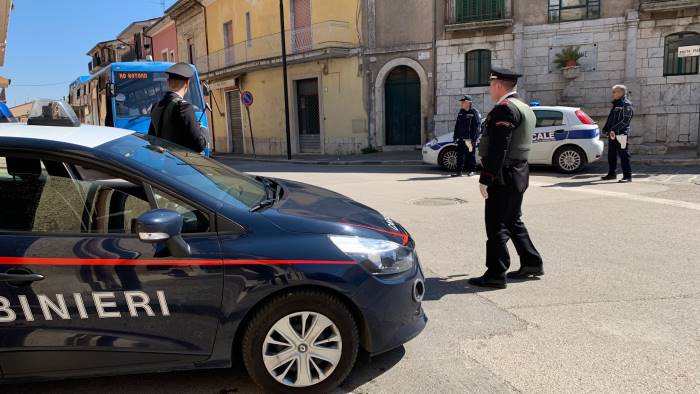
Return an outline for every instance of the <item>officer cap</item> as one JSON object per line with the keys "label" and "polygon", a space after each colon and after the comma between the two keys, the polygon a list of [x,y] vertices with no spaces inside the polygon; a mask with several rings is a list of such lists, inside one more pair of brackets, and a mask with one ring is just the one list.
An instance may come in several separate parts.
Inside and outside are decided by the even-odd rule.
{"label": "officer cap", "polygon": [[189,80],[194,74],[194,70],[193,72],[192,66],[186,63],[181,62],[173,65],[166,70],[166,72],[170,78],[174,79]]}
{"label": "officer cap", "polygon": [[458,101],[462,102],[465,101],[469,101],[469,102],[473,101],[472,97],[469,95],[464,95],[463,97],[458,100]]}
{"label": "officer cap", "polygon": [[519,74],[509,69],[496,67],[491,67],[491,73],[490,80],[502,80],[506,81],[517,82],[518,78],[522,77],[522,74]]}

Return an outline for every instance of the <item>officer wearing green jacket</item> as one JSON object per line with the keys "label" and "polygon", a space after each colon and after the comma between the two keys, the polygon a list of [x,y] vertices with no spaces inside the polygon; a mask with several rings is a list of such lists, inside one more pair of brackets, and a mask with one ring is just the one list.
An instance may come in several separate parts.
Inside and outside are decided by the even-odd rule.
{"label": "officer wearing green jacket", "polygon": [[196,116],[193,106],[183,98],[189,89],[190,79],[194,74],[192,66],[185,63],[178,63],[167,69],[169,91],[165,95],[151,110],[151,124],[149,128],[149,135],[153,135],[198,152],[204,151],[207,145],[206,133]]}
{"label": "officer wearing green jacket", "polygon": [[[532,109],[519,98],[516,89],[520,75],[510,70],[494,67],[491,72],[490,89],[491,98],[496,104],[487,117],[484,132],[480,140],[479,155],[482,159],[483,170],[479,181],[480,191],[485,200],[485,217],[487,237],[486,265],[487,270],[483,276],[469,279],[469,283],[476,286],[498,288],[506,288],[506,277],[512,279],[523,279],[544,274],[542,258],[536,249],[521,218],[521,207],[524,195],[529,183],[529,169],[528,160],[536,119]],[[510,266],[510,258],[507,246],[508,240],[512,240],[520,258],[520,269],[506,274]]]}

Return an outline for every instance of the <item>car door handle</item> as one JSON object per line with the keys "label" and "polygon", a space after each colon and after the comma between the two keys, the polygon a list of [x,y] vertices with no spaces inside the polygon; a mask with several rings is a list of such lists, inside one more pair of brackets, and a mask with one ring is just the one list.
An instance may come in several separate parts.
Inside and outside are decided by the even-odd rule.
{"label": "car door handle", "polygon": [[557,134],[564,133],[567,131],[563,129],[558,129],[560,130],[556,130],[553,132]]}
{"label": "car door handle", "polygon": [[0,282],[34,282],[42,280],[46,278],[43,275],[31,273],[14,274],[10,273],[0,273]]}

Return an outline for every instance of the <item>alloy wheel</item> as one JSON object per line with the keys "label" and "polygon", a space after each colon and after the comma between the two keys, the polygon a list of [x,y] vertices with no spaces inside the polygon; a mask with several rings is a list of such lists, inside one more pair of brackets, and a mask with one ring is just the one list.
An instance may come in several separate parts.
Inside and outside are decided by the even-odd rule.
{"label": "alloy wheel", "polygon": [[277,321],[268,332],[263,343],[262,353],[264,363],[268,373],[279,382],[289,387],[308,387],[323,381],[332,374],[340,361],[342,354],[342,341],[339,329],[328,317],[316,312],[305,311],[290,314]]}
{"label": "alloy wheel", "polygon": [[560,168],[568,172],[572,172],[577,170],[582,164],[582,159],[580,155],[577,151],[573,150],[566,150],[560,154],[558,161]]}

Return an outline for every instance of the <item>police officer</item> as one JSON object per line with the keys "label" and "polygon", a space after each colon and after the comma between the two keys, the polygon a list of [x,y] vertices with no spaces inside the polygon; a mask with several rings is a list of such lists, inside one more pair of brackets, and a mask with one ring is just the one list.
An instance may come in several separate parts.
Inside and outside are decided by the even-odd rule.
{"label": "police officer", "polygon": [[528,159],[536,118],[530,107],[519,99],[516,89],[517,81],[520,75],[510,70],[494,67],[491,72],[490,91],[491,98],[496,104],[487,117],[479,149],[479,155],[482,159],[483,169],[479,181],[480,191],[485,200],[485,217],[487,237],[486,265],[487,270],[483,276],[469,279],[469,283],[476,286],[498,288],[506,288],[506,273],[510,265],[510,258],[507,247],[507,241],[511,238],[520,258],[521,268],[517,271],[508,273],[507,278],[521,279],[544,275],[542,258],[536,249],[521,218],[521,209],[524,193],[529,183],[529,172]]}
{"label": "police officer", "polygon": [[166,93],[162,100],[155,105],[151,112],[151,123],[149,129],[149,135],[153,135],[198,152],[204,151],[207,145],[206,134],[196,116],[192,105],[183,99],[189,88],[189,82],[194,73],[191,65],[184,63],[178,63],[167,69],[168,79],[167,83],[170,90]]}
{"label": "police officer", "polygon": [[612,180],[617,179],[617,157],[620,156],[623,178],[618,182],[625,183],[632,181],[632,173],[628,148],[627,139],[629,134],[631,121],[634,114],[632,104],[627,95],[627,87],[623,85],[615,85],[612,89],[613,106],[610,112],[605,125],[603,128],[603,133],[608,135],[609,144],[608,147],[608,156],[609,170],[607,175],[601,178],[603,180]]}
{"label": "police officer", "polygon": [[458,148],[458,154],[456,172],[451,176],[455,177],[462,176],[462,171],[464,168],[466,156],[466,168],[469,177],[473,175],[476,167],[475,147],[479,134],[479,129],[481,121],[480,114],[473,106],[472,101],[472,97],[468,95],[464,95],[460,100],[461,106],[456,122],[454,130],[453,139]]}

